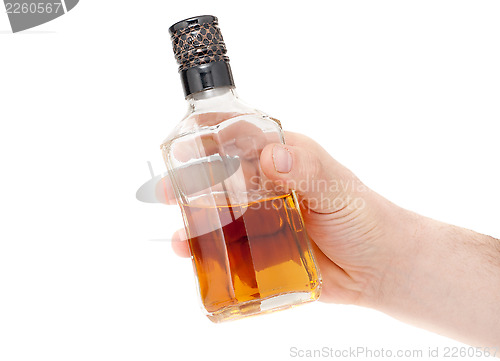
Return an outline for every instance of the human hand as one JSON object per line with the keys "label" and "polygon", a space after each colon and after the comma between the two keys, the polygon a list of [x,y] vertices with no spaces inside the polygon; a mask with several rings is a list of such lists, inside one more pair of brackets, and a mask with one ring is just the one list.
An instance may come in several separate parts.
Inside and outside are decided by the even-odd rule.
{"label": "human hand", "polygon": [[[322,273],[323,285],[320,301],[358,304],[363,305],[376,298],[381,289],[380,284],[388,267],[397,258],[397,254],[403,251],[403,247],[399,244],[407,227],[398,227],[402,219],[413,222],[414,218],[407,212],[394,205],[369,189],[347,169],[334,160],[322,147],[311,139],[301,134],[286,132],[286,145],[270,144],[265,147],[260,156],[260,163],[263,171],[270,180],[275,182],[286,191],[293,189],[297,192],[307,230],[315,249],[315,255]],[[184,229],[174,233],[172,244],[175,252],[181,256],[190,257]],[[399,222],[390,222],[395,217],[399,217]]]}

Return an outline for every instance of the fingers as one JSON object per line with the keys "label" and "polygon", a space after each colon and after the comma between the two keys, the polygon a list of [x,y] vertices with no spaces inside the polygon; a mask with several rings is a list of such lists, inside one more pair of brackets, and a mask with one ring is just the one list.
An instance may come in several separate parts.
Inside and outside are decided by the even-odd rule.
{"label": "fingers", "polygon": [[224,121],[235,117],[242,114],[237,112],[209,112],[207,113],[198,114],[194,115],[193,120],[200,126],[211,126],[216,125]]}
{"label": "fingers", "polygon": [[[202,132],[198,135],[178,139],[169,145],[167,158],[174,168],[169,170],[170,175],[178,190],[183,195],[189,197],[201,192],[213,192],[220,191],[229,184],[233,193],[244,194],[247,190],[258,187],[259,183],[255,181],[260,172],[259,161],[260,154],[265,144],[280,141],[279,132],[265,132],[251,121],[251,115],[249,119],[241,119],[233,123],[229,123],[215,133]],[[172,204],[174,198],[169,179],[165,178],[157,185],[156,198],[163,203]],[[235,113],[209,113],[213,115],[206,114],[195,117],[196,121],[201,124],[210,124],[214,121],[239,116]],[[220,183],[226,181],[226,186]]]}
{"label": "fingers", "polygon": [[295,190],[301,199],[309,209],[319,213],[330,213],[338,210],[345,206],[345,200],[347,196],[347,190],[360,181],[352,173],[332,158],[319,144],[304,136],[294,133],[286,133],[287,144],[283,145],[278,143],[265,145],[260,158],[263,173],[272,181],[282,186],[285,191]]}
{"label": "fingers", "polygon": [[[216,133],[200,133],[199,135],[187,137],[186,139],[179,139],[170,146],[170,152],[176,161],[183,162],[194,160],[216,154],[228,156],[236,156],[246,159],[258,158],[258,153],[269,140],[266,138],[270,135],[274,135],[273,143],[279,141],[279,137],[277,133],[266,133],[256,125],[249,121],[241,119],[232,124],[227,125]],[[211,125],[215,121],[228,120],[224,118],[236,117],[240,114],[232,113],[209,113],[202,114],[194,118],[200,125]]]}
{"label": "fingers", "polygon": [[159,179],[155,186],[155,199],[160,203],[169,204],[167,205],[172,205],[176,204],[176,199],[174,190],[171,182],[168,175]]}
{"label": "fingers", "polygon": [[184,258],[188,258],[191,257],[191,256],[188,243],[186,234],[184,229],[180,229],[175,232],[174,233],[172,237],[172,247],[175,253],[179,256]]}

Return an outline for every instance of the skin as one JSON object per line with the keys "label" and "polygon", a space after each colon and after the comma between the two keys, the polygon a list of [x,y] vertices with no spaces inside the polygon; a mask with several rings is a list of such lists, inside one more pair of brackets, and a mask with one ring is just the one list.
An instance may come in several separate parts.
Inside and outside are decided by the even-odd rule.
{"label": "skin", "polygon": [[[335,303],[352,304],[377,309],[403,321],[476,346],[500,348],[500,240],[425,217],[399,207],[368,188],[350,171],[336,161],[317,143],[304,135],[286,132],[286,145],[270,144],[265,146],[260,156],[261,169],[268,178],[286,189],[296,189],[306,225],[323,278],[321,301]],[[175,252],[182,257],[190,257],[185,232],[181,229],[174,234],[172,244]]]}

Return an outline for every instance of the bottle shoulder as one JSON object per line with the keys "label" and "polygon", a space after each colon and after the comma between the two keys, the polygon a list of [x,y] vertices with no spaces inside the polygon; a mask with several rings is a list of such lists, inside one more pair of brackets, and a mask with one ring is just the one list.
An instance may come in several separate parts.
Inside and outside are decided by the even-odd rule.
{"label": "bottle shoulder", "polygon": [[212,109],[203,111],[189,111],[186,115],[174,128],[161,144],[162,148],[179,138],[198,133],[216,133],[225,128],[239,129],[242,133],[251,129],[258,130],[264,132],[277,132],[282,136],[281,124],[278,120],[259,110],[248,107],[249,108],[229,109],[228,108],[219,110]]}

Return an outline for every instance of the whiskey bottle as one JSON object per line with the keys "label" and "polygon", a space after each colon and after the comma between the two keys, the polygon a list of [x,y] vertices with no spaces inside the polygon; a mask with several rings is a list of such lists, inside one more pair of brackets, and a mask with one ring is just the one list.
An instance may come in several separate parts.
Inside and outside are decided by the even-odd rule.
{"label": "whiskey bottle", "polygon": [[162,144],[161,148],[175,196],[182,213],[200,296],[206,314],[214,323],[286,308],[318,299],[321,286],[321,279],[302,218],[295,192],[285,192],[267,178],[260,168],[260,155],[263,148],[269,143],[284,143],[284,135],[279,121],[243,103],[237,96],[226,48],[215,16],[205,15],[183,20],[172,25],[169,30],[188,107],[187,114]]}

